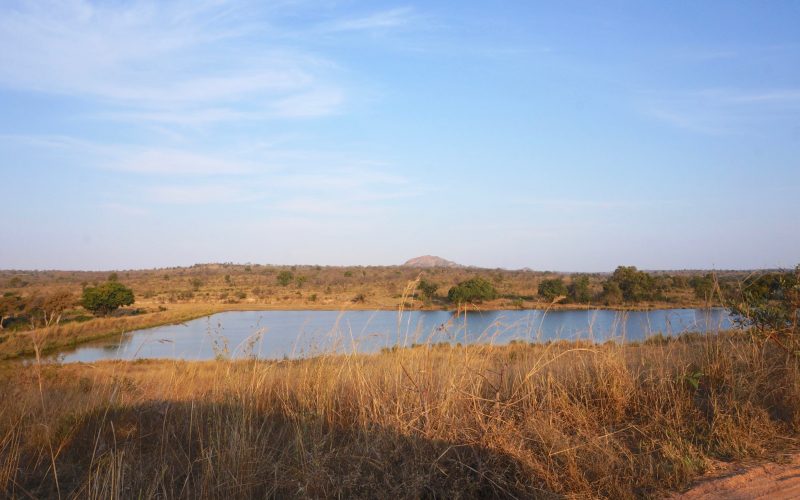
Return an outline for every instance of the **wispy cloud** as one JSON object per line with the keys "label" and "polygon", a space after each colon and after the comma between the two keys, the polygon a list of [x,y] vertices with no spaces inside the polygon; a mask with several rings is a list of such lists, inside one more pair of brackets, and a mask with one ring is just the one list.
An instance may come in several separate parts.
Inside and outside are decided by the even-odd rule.
{"label": "wispy cloud", "polygon": [[[278,43],[280,37],[271,32],[265,14],[251,5],[216,1],[200,2],[177,1],[169,3],[138,1],[128,3],[92,4],[80,1],[22,3],[0,11],[0,66],[0,86],[24,90],[94,99],[99,108],[119,119],[173,123],[230,121],[250,116],[313,117],[337,112],[345,102],[345,91],[335,80],[335,64],[316,55]],[[252,18],[262,16],[258,25]]]}
{"label": "wispy cloud", "polygon": [[171,185],[155,186],[148,188],[149,197],[151,201],[164,204],[191,204],[242,203],[253,201],[254,197],[253,193],[246,190],[241,186],[234,185],[206,184],[204,185]]}
{"label": "wispy cloud", "polygon": [[708,135],[724,135],[748,133],[757,133],[761,125],[765,122],[783,117],[787,118],[800,116],[800,88],[758,89],[710,88],[679,93],[649,93],[638,107],[644,114],[675,127],[688,131]]}
{"label": "wispy cloud", "polygon": [[139,216],[148,215],[150,211],[142,207],[138,206],[114,202],[109,202],[101,205],[101,209],[107,210],[124,215],[135,216]]}
{"label": "wispy cloud", "polygon": [[409,7],[402,7],[371,13],[360,17],[356,17],[341,19],[325,23],[320,26],[320,30],[326,32],[369,31],[383,30],[397,28],[408,25],[413,22],[416,17],[413,10]]}
{"label": "wispy cloud", "polygon": [[254,167],[243,162],[217,158],[195,153],[171,149],[150,149],[138,152],[104,165],[108,168],[133,172],[151,174],[169,174],[173,175],[190,174],[206,175],[211,174],[239,174],[252,171]]}

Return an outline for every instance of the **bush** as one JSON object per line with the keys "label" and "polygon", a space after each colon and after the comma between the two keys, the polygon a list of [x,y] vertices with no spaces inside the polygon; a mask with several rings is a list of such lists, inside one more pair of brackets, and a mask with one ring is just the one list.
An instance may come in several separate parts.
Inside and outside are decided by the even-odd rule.
{"label": "bush", "polygon": [[293,281],[294,277],[293,272],[289,271],[284,270],[284,271],[279,272],[276,279],[279,285],[283,286],[287,286]]}
{"label": "bush", "polygon": [[421,298],[427,302],[430,302],[435,296],[438,286],[436,283],[430,282],[424,279],[421,279],[417,287],[420,293]]}
{"label": "bush", "polygon": [[574,277],[568,288],[568,292],[567,294],[570,301],[577,303],[587,303],[591,301],[592,295],[589,289],[589,278],[585,276]]}
{"label": "bush", "polygon": [[558,298],[566,296],[568,292],[567,288],[562,279],[557,278],[555,279],[548,279],[544,280],[539,284],[538,291],[539,295],[549,301],[553,301]]}
{"label": "bush", "polygon": [[93,287],[84,288],[81,304],[88,310],[97,316],[104,316],[109,314],[122,306],[130,305],[134,303],[134,296],[133,291],[120,283],[113,281],[109,281]]}
{"label": "bush", "polygon": [[[635,303],[644,300],[649,300],[655,298],[656,294],[656,283],[654,278],[646,272],[637,270],[636,266],[619,266],[614,272],[610,279],[606,283],[608,284],[615,283],[621,292],[623,301]],[[606,288],[604,283],[604,289]]]}
{"label": "bush", "polygon": [[727,306],[735,322],[745,328],[750,327],[785,348],[793,350],[800,344],[798,337],[798,329],[800,329],[800,264],[793,273],[789,272],[764,274],[742,285],[737,297]]}
{"label": "bush", "polygon": [[702,277],[698,276],[693,277],[688,281],[693,290],[696,298],[702,300],[707,303],[710,302],[714,292],[714,279],[711,274],[707,274]]}
{"label": "bush", "polygon": [[483,278],[477,277],[462,282],[451,288],[448,292],[448,298],[452,303],[460,304],[470,302],[481,302],[484,300],[492,300],[497,298],[497,292],[492,284]]}

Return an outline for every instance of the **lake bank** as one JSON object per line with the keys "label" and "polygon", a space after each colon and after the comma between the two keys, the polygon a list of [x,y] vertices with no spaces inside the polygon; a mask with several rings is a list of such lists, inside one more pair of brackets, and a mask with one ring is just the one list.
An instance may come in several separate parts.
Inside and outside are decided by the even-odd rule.
{"label": "lake bank", "polygon": [[[94,318],[84,322],[71,322],[43,329],[15,332],[7,331],[0,339],[0,360],[13,359],[35,356],[37,343],[40,355],[47,355],[64,348],[73,348],[82,344],[117,336],[135,330],[153,328],[165,325],[179,324],[219,313],[237,311],[398,311],[397,304],[383,307],[360,303],[326,304],[297,304],[293,307],[282,304],[267,304],[248,301],[243,303],[189,303],[167,304],[145,301],[137,301],[136,308],[146,311],[141,314]],[[554,304],[534,303],[525,308],[513,307],[498,301],[470,306],[469,311],[495,312],[502,311],[583,311],[599,308],[619,312],[652,311],[675,309],[677,305],[662,303],[639,304],[632,306],[600,306],[585,304]],[[408,303],[407,311],[450,311],[455,310],[445,305],[427,306],[417,301]]]}

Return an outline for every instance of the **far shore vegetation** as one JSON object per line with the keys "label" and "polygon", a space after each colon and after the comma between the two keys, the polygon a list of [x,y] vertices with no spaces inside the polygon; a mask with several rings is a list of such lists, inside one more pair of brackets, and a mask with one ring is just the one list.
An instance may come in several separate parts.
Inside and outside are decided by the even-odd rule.
{"label": "far shore vegetation", "polygon": [[[400,305],[406,309],[545,309],[602,307],[626,310],[660,308],[725,306],[748,290],[762,287],[783,276],[793,276],[792,271],[722,271],[713,273],[701,271],[647,272],[631,266],[620,266],[611,274],[560,273],[459,267],[421,268],[402,266],[372,267],[281,266],[218,264],[205,264],[182,268],[112,272],[50,271],[0,271],[0,359],[40,354],[132,330],[182,322],[218,312],[233,310],[304,309],[312,310],[395,309]],[[417,283],[411,294],[403,294],[409,280]]]}

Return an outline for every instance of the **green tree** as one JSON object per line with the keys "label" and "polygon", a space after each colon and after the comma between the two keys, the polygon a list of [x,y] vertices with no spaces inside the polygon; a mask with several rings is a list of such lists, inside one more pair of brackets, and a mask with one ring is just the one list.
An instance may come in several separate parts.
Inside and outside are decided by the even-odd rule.
{"label": "green tree", "polygon": [[567,288],[562,279],[558,278],[546,279],[541,282],[538,287],[538,293],[548,301],[552,301],[560,297],[566,296],[568,292]]}
{"label": "green tree", "polygon": [[279,272],[276,278],[279,285],[283,286],[287,286],[293,281],[294,277],[293,272],[286,270]]}
{"label": "green tree", "polygon": [[589,287],[589,280],[588,276],[577,276],[579,277],[574,277],[568,287],[568,291],[567,295],[570,301],[577,303],[587,303],[591,301],[592,296]]}
{"label": "green tree", "polygon": [[106,282],[96,286],[90,287],[86,287],[83,292],[81,303],[85,308],[97,316],[104,316],[109,314],[122,306],[130,305],[134,303],[134,295],[132,290],[118,282]]}
{"label": "green tree", "polygon": [[800,341],[799,335],[800,325],[800,264],[793,272],[769,273],[757,277],[742,284],[736,296],[728,306],[735,322],[743,327],[751,327],[761,334],[787,349],[796,350]]}
{"label": "green tree", "polygon": [[651,275],[645,272],[637,270],[636,266],[619,266],[614,272],[609,281],[616,283],[620,290],[624,301],[633,303],[654,298],[655,280]]}
{"label": "green tree", "polygon": [[432,300],[435,296],[436,292],[438,289],[438,284],[428,281],[424,279],[421,279],[417,287],[420,293],[422,299],[428,302]]}
{"label": "green tree", "polygon": [[494,300],[497,296],[497,292],[492,284],[483,278],[476,277],[459,283],[448,291],[448,298],[452,303],[461,304],[469,302],[481,302],[484,300]]}
{"label": "green tree", "polygon": [[603,283],[603,289],[602,296],[603,300],[606,305],[615,305],[621,303],[623,300],[623,294],[618,283],[610,280]]}
{"label": "green tree", "polygon": [[693,290],[696,298],[702,300],[707,304],[710,302],[714,292],[714,278],[710,273],[703,276],[695,276],[690,279],[689,283]]}

